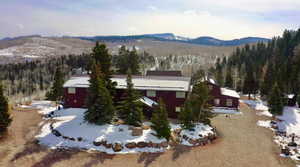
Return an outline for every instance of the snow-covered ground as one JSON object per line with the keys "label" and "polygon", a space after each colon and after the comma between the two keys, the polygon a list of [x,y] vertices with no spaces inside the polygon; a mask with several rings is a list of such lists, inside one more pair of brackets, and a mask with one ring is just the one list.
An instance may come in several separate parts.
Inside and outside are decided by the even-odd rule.
{"label": "snow-covered ground", "polygon": [[32,101],[32,103],[31,104],[27,106],[28,105],[22,105],[19,107],[26,108],[31,108],[38,109],[38,112],[43,115],[46,115],[57,109],[57,107],[53,102],[49,101],[45,101],[47,100],[43,101]]}
{"label": "snow-covered ground", "polygon": [[258,98],[256,99],[258,100],[239,100],[244,103],[245,103],[253,109],[258,111],[257,114],[257,115],[271,117],[274,116],[268,111],[269,109],[266,102],[264,102]]}
{"label": "snow-covered ground", "polygon": [[[207,136],[214,134],[213,128],[207,125],[205,125],[201,123],[197,124],[196,125],[193,129],[194,129],[194,131],[188,130],[183,130],[180,132],[180,136],[182,136],[182,137],[180,141],[182,145],[193,146],[193,144],[188,141],[188,139],[197,140],[201,139]],[[184,136],[188,137],[187,138],[183,137]]]}
{"label": "snow-covered ground", "polygon": [[[283,112],[283,114],[279,116],[276,116],[276,121],[266,120],[263,121],[261,120],[257,122],[257,125],[260,126],[271,129],[275,132],[274,141],[276,143],[283,149],[287,149],[289,153],[289,155],[284,155],[282,152],[281,156],[288,157],[289,157],[294,160],[300,160],[300,109],[295,107],[284,107]],[[291,143],[293,138],[295,143]]]}
{"label": "snow-covered ground", "polygon": [[220,108],[214,107],[212,112],[218,114],[243,114],[239,111],[234,109],[224,108]]}
{"label": "snow-covered ground", "polygon": [[142,142],[146,142],[159,143],[166,142],[166,139],[160,139],[155,136],[156,132],[150,129],[146,130],[143,130],[143,134],[140,136],[132,136],[131,134],[132,130],[129,129],[130,127],[126,125],[117,125],[107,124],[102,126],[90,124],[84,121],[84,113],[87,109],[72,108],[55,111],[53,119],[56,121],[53,124],[53,128],[58,131],[63,135],[75,139],[82,138],[82,141],[78,141],[66,140],[61,137],[55,136],[51,131],[50,124],[44,125],[40,133],[35,137],[39,140],[40,144],[46,145],[54,149],[57,148],[79,148],[89,150],[95,150],[112,154],[116,154],[115,153],[112,148],[107,148],[103,146],[95,146],[93,142],[107,141],[107,144],[112,144],[117,143],[122,145],[123,149],[118,153],[122,154],[126,153],[147,152],[160,152],[164,151],[164,148],[152,148],[148,147],[142,148],[127,149],[124,145],[127,143],[136,142],[134,143]]}
{"label": "snow-covered ground", "polygon": [[[50,101],[33,101],[31,105],[18,105],[22,108],[30,108],[37,109],[40,114],[47,116],[51,115],[52,117],[49,121],[49,117],[45,117],[48,121],[44,121],[38,126],[41,126],[41,131],[36,137],[41,145],[45,145],[53,149],[60,148],[79,148],[85,150],[94,150],[111,154],[121,154],[143,152],[162,152],[171,147],[170,146],[162,147],[136,147],[130,149],[126,147],[126,144],[131,143],[142,143],[140,142],[158,144],[167,143],[167,139],[155,137],[156,132],[150,128],[144,128],[142,136],[132,136],[132,130],[130,126],[126,125],[118,125],[108,124],[100,126],[98,125],[90,124],[84,121],[84,113],[87,109],[73,108],[58,110],[54,103]],[[171,131],[180,130],[180,134],[193,139],[200,139],[205,137],[209,134],[214,134],[213,130],[209,125],[197,124],[194,131],[181,130],[181,126],[178,124],[171,123]],[[95,143],[104,142],[107,144],[113,144],[117,143],[122,146],[122,150],[118,152],[115,152],[112,147],[108,148],[104,145],[96,146]],[[191,145],[189,142],[181,138],[180,140],[182,144]],[[151,125],[150,121],[143,124],[146,127]],[[61,134],[57,137],[53,131],[57,131]]]}

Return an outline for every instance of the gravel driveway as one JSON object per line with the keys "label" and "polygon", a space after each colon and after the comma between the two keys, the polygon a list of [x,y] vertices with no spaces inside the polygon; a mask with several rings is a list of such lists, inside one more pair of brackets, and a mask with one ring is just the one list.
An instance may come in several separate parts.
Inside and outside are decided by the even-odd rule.
{"label": "gravel driveway", "polygon": [[30,113],[25,116],[24,113],[15,113],[15,119],[11,129],[14,132],[5,140],[0,142],[0,166],[25,167],[42,167],[55,166],[59,167],[68,166],[76,167],[79,166],[88,167],[97,166],[101,167],[105,166],[110,167],[116,166],[127,167],[143,166],[166,167],[257,167],[295,167],[295,165],[291,160],[279,157],[278,154],[280,150],[272,140],[272,131],[256,126],[258,117],[253,110],[244,104],[241,104],[242,115],[237,115],[227,118],[222,114],[213,119],[213,126],[216,126],[221,137],[212,144],[207,146],[190,148],[181,146],[164,153],[150,154],[109,155],[98,153],[89,153],[77,151],[72,151],[50,150],[41,147],[32,142],[32,133],[37,130],[36,126],[40,120],[36,113]]}

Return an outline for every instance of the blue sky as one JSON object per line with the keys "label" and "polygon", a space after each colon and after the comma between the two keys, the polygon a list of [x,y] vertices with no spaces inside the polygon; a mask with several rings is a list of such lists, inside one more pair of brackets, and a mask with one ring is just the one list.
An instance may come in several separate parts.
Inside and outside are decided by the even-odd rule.
{"label": "blue sky", "polygon": [[82,35],[88,36],[99,35],[127,35],[151,33],[163,33],[170,32],[178,35],[190,37],[207,36],[212,36],[223,39],[230,39],[251,36],[270,37],[281,35],[284,29],[298,29],[300,26],[300,0],[197,0],[104,0],[2,0],[0,6],[0,38],[34,34],[49,35],[73,35],[77,36]]}

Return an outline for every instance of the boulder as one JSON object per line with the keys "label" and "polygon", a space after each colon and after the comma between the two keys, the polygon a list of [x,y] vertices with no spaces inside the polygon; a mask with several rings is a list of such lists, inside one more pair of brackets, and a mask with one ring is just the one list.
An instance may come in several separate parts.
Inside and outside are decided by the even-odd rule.
{"label": "boulder", "polygon": [[159,143],[152,143],[152,147],[156,148],[160,148],[161,147]]}
{"label": "boulder", "polygon": [[295,142],[291,142],[287,144],[289,145],[287,146],[293,147],[297,147],[297,144]]}
{"label": "boulder", "polygon": [[112,148],[112,144],[105,143],[104,145],[103,143],[103,146],[109,149],[110,148]]}
{"label": "boulder", "polygon": [[93,145],[98,146],[102,145],[101,144],[101,142],[97,142],[95,141],[94,140]]}
{"label": "boulder", "polygon": [[168,147],[168,143],[169,142],[165,141],[161,143],[161,146],[164,147]]}
{"label": "boulder", "polygon": [[107,142],[108,141],[97,141],[99,142],[94,141],[93,144],[96,146],[101,146],[101,145],[105,146]]}
{"label": "boulder", "polygon": [[79,142],[83,140],[82,137],[77,137],[77,141],[79,141]]}
{"label": "boulder", "polygon": [[197,143],[197,140],[189,139],[188,142],[194,146],[197,145],[198,141]]}
{"label": "boulder", "polygon": [[150,129],[150,126],[146,125],[143,125],[142,128],[143,130],[147,130]]}
{"label": "boulder", "polygon": [[115,143],[114,145],[113,143],[112,149],[116,152],[120,152],[123,148],[123,146],[119,143]]}
{"label": "boulder", "polygon": [[135,148],[137,146],[135,142],[133,142],[125,144],[125,148],[126,147],[129,149]]}
{"label": "boulder", "polygon": [[137,145],[137,147],[142,148],[147,147],[148,144],[145,142],[138,142]]}
{"label": "boulder", "polygon": [[132,130],[132,136],[142,136],[143,135],[143,131],[142,127],[133,127]]}
{"label": "boulder", "polygon": [[287,156],[290,155],[290,149],[287,147],[281,149],[281,153]]}
{"label": "boulder", "polygon": [[62,136],[60,132],[56,130],[52,130],[52,132],[55,136],[60,137],[58,136]]}

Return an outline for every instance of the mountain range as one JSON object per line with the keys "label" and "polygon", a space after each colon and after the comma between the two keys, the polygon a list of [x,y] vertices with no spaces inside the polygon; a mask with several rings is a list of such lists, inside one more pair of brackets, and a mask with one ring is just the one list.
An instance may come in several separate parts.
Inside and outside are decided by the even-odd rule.
{"label": "mountain range", "polygon": [[139,35],[119,36],[97,36],[89,37],[83,36],[75,37],[73,38],[77,38],[85,40],[95,41],[114,42],[126,42],[138,40],[147,39],[161,41],[169,41],[185,43],[196,44],[200,45],[217,46],[234,46],[243,45],[248,43],[265,42],[269,41],[270,39],[258,37],[248,37],[239,39],[227,40],[222,40],[212,37],[206,36],[195,38],[190,38],[179,36],[177,36],[172,33],[162,33],[158,34],[149,34]]}

